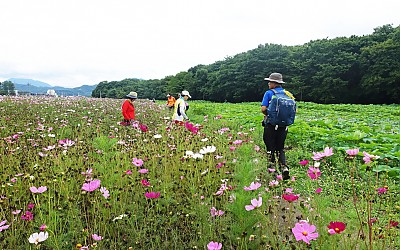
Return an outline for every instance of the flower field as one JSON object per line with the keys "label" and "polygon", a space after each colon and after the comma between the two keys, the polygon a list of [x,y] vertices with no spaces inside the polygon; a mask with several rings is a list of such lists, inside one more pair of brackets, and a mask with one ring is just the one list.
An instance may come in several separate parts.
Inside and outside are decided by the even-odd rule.
{"label": "flower field", "polygon": [[334,249],[400,249],[400,198],[400,106],[358,105],[322,105],[310,103],[299,103],[295,124],[290,127],[285,147],[292,179],[283,182],[277,166],[268,162],[262,139],[260,103],[227,104],[191,101],[188,115],[191,120],[181,126],[170,121],[171,114],[163,101],[155,103],[145,100],[135,102],[137,122],[131,126],[120,126],[122,100],[75,97],[61,98],[31,97],[0,97],[0,249]]}

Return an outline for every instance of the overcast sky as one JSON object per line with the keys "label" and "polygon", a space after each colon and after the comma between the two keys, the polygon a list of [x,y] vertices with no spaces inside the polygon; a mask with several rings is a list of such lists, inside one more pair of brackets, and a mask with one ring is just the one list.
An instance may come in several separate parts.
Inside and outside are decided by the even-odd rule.
{"label": "overcast sky", "polygon": [[241,0],[113,0],[0,0],[0,82],[12,78],[28,78],[59,86],[76,87],[84,84],[91,85],[104,81],[121,80],[127,78],[160,79],[184,71],[199,64],[210,64],[230,56],[256,48],[259,44],[274,43],[286,45],[294,45],[303,44],[312,40],[345,36],[371,34],[374,28],[390,23],[396,28],[400,23],[400,0],[394,0]]}

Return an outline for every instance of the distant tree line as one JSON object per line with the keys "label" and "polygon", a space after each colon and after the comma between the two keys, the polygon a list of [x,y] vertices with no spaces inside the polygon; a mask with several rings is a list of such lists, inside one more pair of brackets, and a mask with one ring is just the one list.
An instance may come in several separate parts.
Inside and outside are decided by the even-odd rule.
{"label": "distant tree line", "polygon": [[352,103],[369,104],[400,103],[400,26],[385,25],[374,29],[371,35],[333,38],[311,41],[303,45],[293,46],[288,46],[273,44],[260,45],[256,48],[208,65],[197,65],[184,72],[180,72],[173,76],[168,76],[162,79],[147,80],[131,79],[109,82],[100,82],[92,93],[92,97],[122,98],[131,91],[138,91],[139,98],[164,99],[167,93],[175,94],[185,89],[190,91],[191,96],[195,99],[207,100],[219,102],[227,101],[234,102],[260,101],[267,87],[263,80],[267,76],[273,72],[280,72],[284,75],[285,87],[293,93],[298,100],[320,103]]}
{"label": "distant tree line", "polygon": [[13,82],[9,81],[3,81],[5,82],[0,82],[0,95],[15,95],[15,86]]}

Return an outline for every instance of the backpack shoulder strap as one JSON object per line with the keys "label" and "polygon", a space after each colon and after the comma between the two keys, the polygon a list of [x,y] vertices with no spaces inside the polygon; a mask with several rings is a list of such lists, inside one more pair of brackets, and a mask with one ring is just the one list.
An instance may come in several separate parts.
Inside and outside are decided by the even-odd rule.
{"label": "backpack shoulder strap", "polygon": [[278,92],[278,91],[274,89],[270,89],[275,93],[273,94],[277,94]]}

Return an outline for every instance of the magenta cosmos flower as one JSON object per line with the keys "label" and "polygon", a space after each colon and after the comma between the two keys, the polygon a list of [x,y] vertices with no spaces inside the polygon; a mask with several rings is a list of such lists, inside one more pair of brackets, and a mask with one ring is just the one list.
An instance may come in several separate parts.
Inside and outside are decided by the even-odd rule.
{"label": "magenta cosmos flower", "polygon": [[141,179],[141,183],[143,186],[147,186],[147,187],[151,185],[150,182],[145,179],[143,179],[142,181]]}
{"label": "magenta cosmos flower", "polygon": [[301,240],[307,243],[308,244],[310,244],[310,240],[314,240],[318,238],[318,234],[319,233],[315,232],[316,228],[314,225],[311,225],[307,222],[303,222],[299,223],[296,223],[294,228],[292,228],[292,232],[294,235],[297,241],[299,241]]}
{"label": "magenta cosmos flower", "polygon": [[332,222],[332,220],[328,226],[327,226],[329,230],[327,231],[331,234],[338,234],[344,231],[346,227],[345,223],[341,222]]}
{"label": "magenta cosmos flower", "polygon": [[378,188],[376,189],[379,195],[386,193],[388,189],[385,187],[380,187],[382,188]]}
{"label": "magenta cosmos flower", "polygon": [[309,160],[303,160],[299,162],[300,165],[305,166],[309,163]]}
{"label": "magenta cosmos flower", "polygon": [[97,179],[93,180],[87,183],[84,183],[82,186],[82,190],[89,192],[91,192],[99,188],[101,183],[101,181]]}
{"label": "magenta cosmos flower", "polygon": [[210,241],[207,245],[207,249],[210,250],[218,250],[222,249],[222,243],[216,242],[211,241],[211,243]]}
{"label": "magenta cosmos flower", "polygon": [[148,131],[148,127],[146,125],[142,124],[140,124],[139,127],[142,132],[147,132]]}
{"label": "magenta cosmos flower", "polygon": [[160,192],[146,192],[145,195],[145,197],[151,199],[155,199],[160,197]]}
{"label": "magenta cosmos flower", "polygon": [[300,195],[298,194],[296,195],[291,193],[289,194],[282,194],[282,198],[287,201],[290,202],[292,202],[298,199]]}

